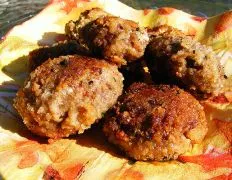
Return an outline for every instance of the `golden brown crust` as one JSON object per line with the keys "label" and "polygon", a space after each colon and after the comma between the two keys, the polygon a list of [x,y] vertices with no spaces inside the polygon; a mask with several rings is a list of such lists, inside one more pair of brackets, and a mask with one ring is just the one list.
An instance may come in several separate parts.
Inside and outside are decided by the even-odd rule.
{"label": "golden brown crust", "polygon": [[[95,55],[102,57],[119,65],[122,65],[127,63],[138,59],[143,56],[147,43],[148,45],[149,38],[146,29],[139,28],[138,24],[132,21],[109,15],[100,15],[96,19],[91,16],[85,16],[82,14],[80,19],[75,22],[69,22],[66,26],[66,33],[70,39],[77,40],[78,43],[85,47],[89,50]],[[90,15],[91,10],[86,12]],[[92,10],[95,11],[95,9]]]}
{"label": "golden brown crust", "polygon": [[102,118],[102,114],[115,104],[118,97],[122,92],[123,84],[123,76],[117,71],[117,66],[110,64],[105,61],[83,56],[61,56],[61,57],[49,60],[44,63],[33,71],[24,85],[17,94],[14,105],[23,119],[27,127],[33,132],[39,135],[53,138],[62,137],[66,137],[77,132],[81,133],[86,129],[90,127],[93,123]]}
{"label": "golden brown crust", "polygon": [[134,83],[129,89],[127,93],[123,95],[110,113],[106,115],[106,118],[103,130],[110,141],[120,147],[130,157],[137,160],[155,160],[159,161],[175,159],[180,155],[191,149],[193,143],[198,143],[202,141],[207,132],[207,124],[203,108],[193,96],[176,87],[171,87],[167,85],[154,86],[141,83]]}
{"label": "golden brown crust", "polygon": [[99,8],[93,8],[89,10],[87,10],[81,13],[79,18],[76,22],[72,20],[68,22],[65,27],[65,32],[69,39],[72,39],[77,41],[81,47],[85,49],[86,51],[90,52],[90,49],[89,49],[87,40],[84,34],[84,28],[90,24],[92,22],[98,18],[101,17],[109,15],[111,15]]}
{"label": "golden brown crust", "polygon": [[211,48],[201,44],[190,37],[186,35],[180,31],[167,25],[165,25],[158,27],[154,28],[150,33],[151,41],[147,48],[146,53],[146,58],[150,71],[153,75],[154,79],[158,76],[163,78],[170,79],[179,85],[184,87],[194,93],[202,95],[216,95],[222,90],[223,84],[222,85],[223,77],[223,70],[218,58]]}
{"label": "golden brown crust", "polygon": [[119,64],[126,64],[125,60],[126,61],[130,62],[138,59],[143,56],[145,49],[149,39],[146,30],[139,27],[138,24],[132,21],[123,19],[118,17],[104,16],[106,17],[101,17],[95,20],[92,24],[90,28],[86,33],[86,37],[90,37],[90,46],[95,52],[103,57]]}
{"label": "golden brown crust", "polygon": [[65,42],[60,42],[55,44],[51,46],[47,46],[34,50],[29,53],[29,70],[32,71],[37,67],[50,58],[52,59],[61,56],[78,54],[79,55],[88,55],[88,51],[87,51],[74,41],[63,41]]}

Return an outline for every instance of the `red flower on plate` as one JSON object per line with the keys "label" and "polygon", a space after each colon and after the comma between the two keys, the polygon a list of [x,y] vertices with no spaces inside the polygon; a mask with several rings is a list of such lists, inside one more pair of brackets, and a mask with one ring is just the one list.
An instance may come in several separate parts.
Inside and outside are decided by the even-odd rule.
{"label": "red flower on plate", "polygon": [[43,146],[36,142],[32,141],[18,141],[20,142],[16,142],[14,152],[21,155],[21,158],[18,164],[18,168],[22,169],[25,168],[32,167],[39,162],[39,155],[37,151],[38,150],[43,148]]}
{"label": "red flower on plate", "polygon": [[149,9],[144,9],[143,12],[145,16],[151,12],[153,10]]}
{"label": "red flower on plate", "polygon": [[51,3],[51,4],[56,3],[60,3],[62,7],[62,11],[63,10],[68,14],[73,8],[77,7],[77,4],[81,2],[90,2],[90,0],[52,0]]}
{"label": "red flower on plate", "polygon": [[133,169],[130,168],[128,169],[123,173],[122,178],[119,179],[130,180],[143,180],[144,178],[143,174],[141,172],[133,170]]}
{"label": "red flower on plate", "polygon": [[219,132],[220,130],[232,145],[232,122],[220,120],[214,120],[218,129],[219,129]]}
{"label": "red flower on plate", "polygon": [[218,22],[215,27],[215,32],[218,33],[219,33],[226,30],[227,29],[232,27],[232,11],[228,11],[230,12],[227,12],[221,15]]}
{"label": "red flower on plate", "polygon": [[226,168],[232,168],[232,156],[230,152],[222,154],[212,152],[212,153],[198,155],[192,156],[180,156],[178,159],[182,162],[188,162],[197,164],[202,166],[206,171],[210,171],[215,169],[223,167]]}
{"label": "red flower on plate", "polygon": [[174,12],[176,10],[174,8],[166,7],[162,7],[164,8],[159,8],[158,10],[158,14],[163,15],[168,15]]}
{"label": "red flower on plate", "polygon": [[207,19],[204,17],[193,16],[193,17],[190,18],[193,19],[195,21],[199,22],[200,23],[205,20]]}

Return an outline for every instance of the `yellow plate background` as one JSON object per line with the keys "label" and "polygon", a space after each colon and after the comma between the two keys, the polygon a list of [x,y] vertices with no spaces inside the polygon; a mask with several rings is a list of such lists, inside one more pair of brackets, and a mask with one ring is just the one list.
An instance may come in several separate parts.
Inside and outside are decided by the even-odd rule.
{"label": "yellow plate background", "polygon": [[[220,15],[206,19],[190,15],[182,11],[171,8],[162,8],[154,10],[149,9],[143,10],[136,10],[129,7],[116,0],[52,0],[43,11],[28,21],[20,25],[13,28],[5,37],[0,46],[0,133],[0,170],[1,176],[5,179],[39,179],[51,177],[59,179],[141,179],[220,179],[232,178],[232,158],[231,153],[232,133],[232,125],[230,120],[218,117],[216,121],[213,113],[208,112],[209,131],[203,143],[194,146],[193,151],[185,154],[179,158],[183,162],[177,161],[158,163],[160,162],[133,162],[125,158],[116,150],[107,143],[98,129],[94,128],[83,135],[78,135],[68,139],[46,141],[32,135],[25,127],[12,106],[12,101],[18,89],[27,75],[27,67],[28,53],[42,45],[50,45],[64,38],[64,26],[70,19],[77,19],[81,12],[92,7],[100,7],[112,14],[138,22],[141,26],[150,27],[163,24],[168,24],[181,30],[205,44],[212,46],[215,51],[219,56],[228,76],[232,76],[232,11],[226,12]],[[227,114],[230,118],[232,114]]]}

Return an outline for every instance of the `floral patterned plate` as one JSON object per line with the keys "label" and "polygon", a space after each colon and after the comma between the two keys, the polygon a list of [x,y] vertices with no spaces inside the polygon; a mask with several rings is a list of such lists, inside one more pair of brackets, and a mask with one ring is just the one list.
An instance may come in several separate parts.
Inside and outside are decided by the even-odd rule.
{"label": "floral patterned plate", "polygon": [[73,136],[67,139],[53,140],[48,140],[34,136],[27,130],[12,106],[13,99],[18,89],[28,75],[28,53],[42,45],[50,45],[54,43],[65,39],[64,32],[64,27],[65,23],[72,19],[77,19],[81,12],[92,7],[100,7],[109,12],[117,16],[136,21],[142,26],[151,27],[163,24],[168,24],[181,30],[205,44],[212,46],[215,51],[221,59],[221,62],[225,67],[227,77],[231,77],[232,73],[232,11],[225,12],[217,16],[206,19],[206,18],[191,15],[179,10],[169,7],[165,7],[157,9],[152,9],[136,10],[116,0],[52,0],[38,15],[9,31],[0,44],[0,134],[0,174],[3,179],[101,179],[232,179],[232,157],[231,153],[232,133],[232,97],[230,92],[220,97],[215,98],[210,102],[205,102],[205,109],[209,124],[209,131],[203,142],[194,146],[192,151],[180,156],[177,161],[165,162],[134,162],[122,156],[119,152],[109,145],[97,127],[93,127],[84,134]]}

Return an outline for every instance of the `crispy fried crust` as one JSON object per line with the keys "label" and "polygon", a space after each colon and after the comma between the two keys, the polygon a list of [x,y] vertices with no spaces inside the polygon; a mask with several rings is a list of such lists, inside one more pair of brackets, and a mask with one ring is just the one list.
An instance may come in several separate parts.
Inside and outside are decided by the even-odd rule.
{"label": "crispy fried crust", "polygon": [[88,55],[89,52],[74,41],[63,41],[65,42],[60,42],[55,44],[51,46],[47,46],[34,50],[29,53],[29,70],[32,71],[37,67],[50,58],[52,59],[61,56],[78,54],[79,55]]}
{"label": "crispy fried crust", "polygon": [[146,50],[146,57],[147,63],[153,78],[160,77],[164,78],[171,80],[194,93],[207,96],[210,95],[216,95],[222,91],[223,71],[222,67],[216,55],[211,48],[201,44],[200,43],[185,35],[180,31],[171,27],[165,25],[158,27],[154,28],[150,33],[150,43]]}
{"label": "crispy fried crust", "polygon": [[62,56],[58,58],[48,60],[32,72],[22,88],[18,92],[14,102],[14,106],[22,117],[25,124],[33,133],[43,136],[54,138],[70,136],[70,134],[81,133],[86,129],[90,128],[91,124],[102,118],[102,114],[104,113],[115,104],[119,95],[121,95],[123,87],[123,78],[116,66],[108,63],[106,61],[82,56]]}
{"label": "crispy fried crust", "polygon": [[[128,62],[134,61],[138,59],[143,56],[147,43],[148,45],[149,38],[146,30],[139,27],[137,23],[117,17],[112,16],[110,15],[102,14],[96,19],[89,15],[93,12],[90,10],[81,15],[80,19],[76,22],[70,21],[66,26],[66,33],[70,39],[77,40],[81,45],[85,47],[89,50],[94,54],[108,60],[113,62],[119,65],[125,64]],[[96,12],[96,9],[91,10]]]}
{"label": "crispy fried crust", "polygon": [[154,86],[141,83],[135,83],[129,87],[129,89],[126,94],[122,95],[118,103],[114,107],[106,116],[103,130],[109,141],[121,148],[128,156],[136,160],[155,160],[159,161],[175,159],[180,155],[191,149],[193,143],[198,143],[202,141],[207,132],[207,124],[203,108],[195,98],[191,95],[175,86],[174,88],[167,85]]}
{"label": "crispy fried crust", "polygon": [[79,45],[85,49],[90,52],[91,50],[89,49],[88,40],[89,39],[86,39],[84,30],[86,26],[87,26],[92,22],[97,19],[97,18],[102,17],[109,15],[111,15],[99,8],[94,8],[90,10],[87,10],[81,13],[79,18],[76,22],[72,20],[67,23],[65,27],[65,32],[69,39],[72,39],[77,41]]}

